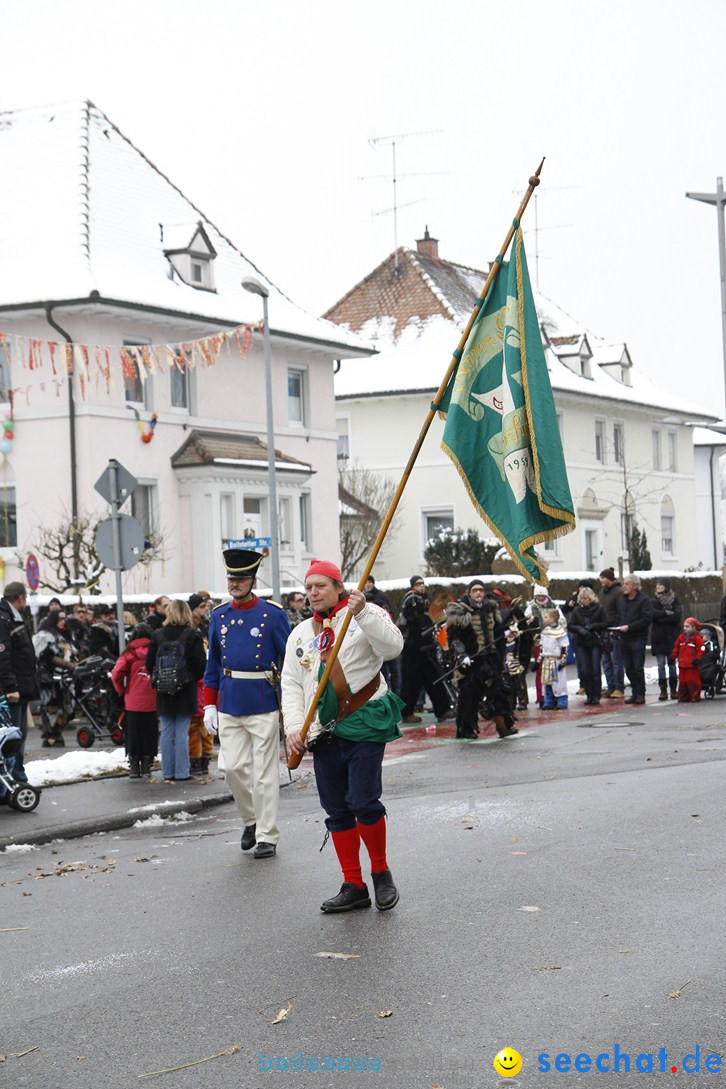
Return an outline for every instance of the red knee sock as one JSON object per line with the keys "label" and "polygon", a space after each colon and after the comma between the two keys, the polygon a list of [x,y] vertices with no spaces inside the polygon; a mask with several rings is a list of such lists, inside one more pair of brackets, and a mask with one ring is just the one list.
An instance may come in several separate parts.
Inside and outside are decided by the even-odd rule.
{"label": "red knee sock", "polygon": [[388,869],[388,864],[386,858],[386,824],[385,817],[381,816],[375,824],[363,824],[359,821],[356,825],[370,857],[372,873],[377,873]]}
{"label": "red knee sock", "polygon": [[335,831],[331,833],[333,842],[343,873],[344,881],[351,883],[360,888],[364,887],[359,855],[360,847],[360,837],[358,827],[341,831]]}

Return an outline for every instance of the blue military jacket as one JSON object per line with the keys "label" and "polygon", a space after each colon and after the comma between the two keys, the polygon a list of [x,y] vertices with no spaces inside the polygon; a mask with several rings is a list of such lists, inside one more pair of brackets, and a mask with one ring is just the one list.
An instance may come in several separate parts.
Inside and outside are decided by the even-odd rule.
{"label": "blue military jacket", "polygon": [[[266,677],[272,664],[280,669],[290,628],[284,608],[256,597],[247,605],[237,609],[231,600],[213,610],[210,621],[207,665],[204,677],[205,705],[215,702],[211,690],[218,693],[217,705],[220,712],[235,716],[257,714],[278,710],[276,691]],[[261,678],[235,678],[224,674],[225,670],[248,673],[259,673]]]}

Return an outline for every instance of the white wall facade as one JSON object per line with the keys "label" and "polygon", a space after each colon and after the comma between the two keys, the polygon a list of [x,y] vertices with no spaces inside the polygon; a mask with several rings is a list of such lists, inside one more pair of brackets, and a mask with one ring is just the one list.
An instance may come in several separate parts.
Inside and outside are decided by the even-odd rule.
{"label": "white wall facade", "polygon": [[[639,529],[645,532],[654,568],[676,571],[698,563],[699,550],[692,433],[689,427],[666,424],[663,412],[633,403],[590,399],[555,391],[568,474],[578,522],[575,532],[556,541],[542,553],[553,574],[559,571],[600,570],[616,563],[625,552],[621,533],[626,489]],[[375,568],[376,578],[401,578],[422,567],[427,525],[439,515],[450,518],[454,527],[474,528],[484,537],[491,533],[475,511],[457,471],[440,446],[443,424],[435,417],[402,497],[395,534],[386,542]],[[398,482],[431,403],[431,392],[388,395],[340,396],[337,400],[337,416],[347,428],[350,459]],[[621,427],[624,441],[621,463],[615,460],[615,427]],[[661,433],[661,467],[654,467],[655,431]],[[601,440],[596,456],[596,420],[602,421]]]}
{"label": "white wall facade", "polygon": [[[170,460],[192,430],[222,430],[255,436],[266,444],[267,434],[262,335],[256,333],[252,348],[242,357],[234,348],[220,354],[216,367],[196,367],[190,374],[189,407],[172,407],[170,374],[155,374],[138,409],[146,427],[153,410],[159,415],[152,442],[143,444],[132,412],[127,406],[120,363],[114,359],[111,387],[93,377],[83,399],[77,374],[73,377],[76,403],[76,463],[79,514],[108,510],[93,486],[111,458],[116,458],[143,484],[154,490],[157,531],[164,537],[158,559],[127,572],[122,579],[126,592],[172,592],[223,588],[221,495],[234,496],[234,535],[242,536],[244,498],[260,499],[260,534],[269,535],[267,461],[258,468],[211,465],[173,470]],[[296,339],[274,336],[274,318],[271,314],[273,412],[276,449],[312,467],[310,474],[280,470],[277,476],[278,505],[286,516],[286,537],[281,550],[281,585],[298,584],[314,552],[338,559],[337,466],[332,352]],[[0,483],[15,484],[18,522],[17,547],[0,549],[7,580],[19,577],[26,553],[37,550],[38,527],[52,525],[71,508],[71,468],[67,379],[62,374],[59,354],[59,380],[41,385],[19,360],[13,359],[12,387],[28,387],[14,399],[15,436],[10,453],[0,469]],[[89,303],[55,310],[52,316],[78,344],[173,343],[200,338],[218,330],[218,326]],[[3,314],[2,329],[20,336],[62,341],[41,313]],[[288,370],[292,367],[303,375],[305,413],[302,423],[288,419]],[[311,525],[303,541],[300,500],[306,494]],[[259,582],[270,583],[270,572],[262,566]],[[112,577],[106,574],[101,589],[113,590]]]}

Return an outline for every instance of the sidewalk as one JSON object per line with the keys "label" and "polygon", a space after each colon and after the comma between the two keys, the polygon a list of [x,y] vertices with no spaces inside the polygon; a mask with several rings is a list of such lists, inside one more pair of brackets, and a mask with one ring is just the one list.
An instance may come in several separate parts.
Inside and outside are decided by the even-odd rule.
{"label": "sidewalk", "polygon": [[[206,808],[233,801],[222,774],[216,770],[216,756],[208,779],[165,784],[158,769],[151,780],[130,780],[127,775],[115,775],[43,788],[39,806],[32,813],[20,813],[0,804],[0,851],[12,845],[35,845],[133,826],[138,821],[153,817],[168,818],[184,813],[194,814]],[[542,712],[535,702],[527,711],[517,712],[517,729],[522,731],[535,727],[547,728],[561,722],[583,721],[603,717],[607,719],[640,717],[656,708],[661,711],[682,711],[683,707],[674,702],[658,703],[650,690],[647,705],[636,707],[624,705],[622,701],[603,700],[600,706],[584,707],[580,698],[571,698],[569,710]],[[385,760],[397,759],[443,743],[465,746],[475,744],[508,744],[508,739],[498,741],[493,723],[481,723],[479,741],[456,741],[453,721],[438,725],[432,713],[424,713],[421,724],[403,727],[404,737],[387,745]],[[39,759],[55,759],[78,748],[73,734],[66,735],[66,749],[41,749],[37,731],[30,731],[25,766]],[[312,757],[306,756],[297,774],[312,775]],[[102,751],[102,746],[94,746],[93,752]]]}

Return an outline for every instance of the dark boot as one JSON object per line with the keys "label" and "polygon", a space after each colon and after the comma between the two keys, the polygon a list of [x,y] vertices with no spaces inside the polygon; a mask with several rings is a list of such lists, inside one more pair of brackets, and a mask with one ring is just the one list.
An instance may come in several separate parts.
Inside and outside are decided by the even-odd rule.
{"label": "dark boot", "polygon": [[152,758],[148,756],[143,756],[141,760],[140,774],[142,778],[150,778],[151,776]]}
{"label": "dark boot", "polygon": [[200,762],[199,758],[190,758],[190,776],[198,776],[200,773]]}
{"label": "dark boot", "polygon": [[677,699],[677,695],[678,683],[677,679],[670,678],[670,693],[671,699]]}
{"label": "dark boot", "polygon": [[136,779],[140,778],[140,767],[139,758],[129,757],[129,779]]}
{"label": "dark boot", "polygon": [[393,881],[389,868],[379,872],[372,872],[371,876],[374,887],[376,908],[380,911],[390,910],[398,903],[399,897],[398,891]]}
{"label": "dark boot", "polygon": [[199,760],[200,768],[200,774],[203,776],[208,776],[211,758],[209,755],[202,755]]}
{"label": "dark boot", "polygon": [[366,884],[361,888],[349,882],[344,882],[338,894],[334,897],[328,899],[321,904],[321,910],[325,913],[333,913],[344,912],[361,908],[367,908],[371,906],[371,901]]}
{"label": "dark boot", "polygon": [[660,684],[660,694],[658,698],[659,702],[668,701],[668,696],[667,683],[663,680]]}

